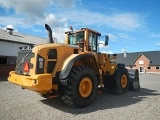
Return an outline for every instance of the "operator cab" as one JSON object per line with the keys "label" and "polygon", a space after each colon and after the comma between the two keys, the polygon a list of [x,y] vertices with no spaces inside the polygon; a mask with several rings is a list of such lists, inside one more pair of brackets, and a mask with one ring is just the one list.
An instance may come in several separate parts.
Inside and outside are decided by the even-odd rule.
{"label": "operator cab", "polygon": [[98,32],[88,28],[82,28],[82,29],[77,31],[73,31],[73,28],[72,31],[65,32],[66,36],[66,44],[73,45],[74,45],[78,47],[78,51],[81,52],[93,52],[97,53],[98,49],[97,47],[98,43],[98,37],[101,36],[101,33]]}

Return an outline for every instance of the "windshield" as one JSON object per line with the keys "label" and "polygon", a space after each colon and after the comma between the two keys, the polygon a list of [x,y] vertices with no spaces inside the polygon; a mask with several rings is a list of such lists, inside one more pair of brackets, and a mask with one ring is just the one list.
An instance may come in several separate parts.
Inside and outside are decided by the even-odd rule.
{"label": "windshield", "polygon": [[69,35],[68,36],[68,44],[72,45],[76,45],[78,41],[79,42],[83,42],[84,40],[84,31],[80,31],[80,32],[73,33]]}

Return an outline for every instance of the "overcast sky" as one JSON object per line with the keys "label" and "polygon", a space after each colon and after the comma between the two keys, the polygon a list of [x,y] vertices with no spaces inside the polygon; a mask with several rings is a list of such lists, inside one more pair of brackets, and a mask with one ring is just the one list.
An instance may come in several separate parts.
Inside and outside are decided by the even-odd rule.
{"label": "overcast sky", "polygon": [[[8,26],[13,27],[17,31],[21,33],[37,36],[44,37],[48,37],[44,27],[45,23],[49,24],[53,30],[53,35],[57,38],[58,42],[64,42],[65,39],[64,34],[65,31],[68,31],[70,26],[73,26],[74,29],[79,29],[83,27],[88,27],[100,32],[104,35],[108,34],[110,38],[108,47],[101,46],[100,51],[104,52],[115,53],[120,53],[124,51],[130,52],[145,51],[152,51],[160,49],[160,27],[159,23],[160,19],[160,0],[0,0],[0,28],[5,28]],[[100,38],[100,42],[102,42],[104,38]]]}

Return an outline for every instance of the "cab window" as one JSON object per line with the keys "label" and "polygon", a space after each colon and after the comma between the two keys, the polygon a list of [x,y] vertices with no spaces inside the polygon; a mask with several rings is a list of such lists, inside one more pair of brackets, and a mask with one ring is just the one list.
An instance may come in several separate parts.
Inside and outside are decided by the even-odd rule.
{"label": "cab window", "polygon": [[73,45],[77,45],[78,42],[83,42],[84,40],[84,31],[79,31],[81,32],[72,33],[68,35],[68,44]]}
{"label": "cab window", "polygon": [[89,32],[89,34],[88,38],[89,36],[88,41],[89,45],[88,46],[88,50],[90,51],[97,52],[97,35],[95,33]]}

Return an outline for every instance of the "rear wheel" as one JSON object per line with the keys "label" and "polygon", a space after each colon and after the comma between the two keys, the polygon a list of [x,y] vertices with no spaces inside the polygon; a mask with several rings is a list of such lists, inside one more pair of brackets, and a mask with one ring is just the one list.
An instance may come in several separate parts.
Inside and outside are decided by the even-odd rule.
{"label": "rear wheel", "polygon": [[120,95],[126,93],[128,91],[129,83],[128,71],[127,70],[125,67],[118,67],[118,70],[117,68],[116,72],[113,77],[113,86],[112,91],[115,95],[116,94]]}
{"label": "rear wheel", "polygon": [[97,81],[96,77],[94,73],[89,67],[85,66],[80,66],[82,67],[74,67],[71,71],[68,77],[66,78],[68,79],[67,84],[68,85],[64,86],[64,94],[62,96],[62,100],[67,104],[74,107],[85,107],[91,104],[95,98],[97,93]]}

